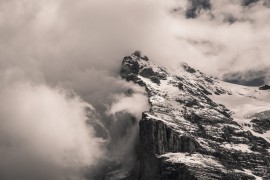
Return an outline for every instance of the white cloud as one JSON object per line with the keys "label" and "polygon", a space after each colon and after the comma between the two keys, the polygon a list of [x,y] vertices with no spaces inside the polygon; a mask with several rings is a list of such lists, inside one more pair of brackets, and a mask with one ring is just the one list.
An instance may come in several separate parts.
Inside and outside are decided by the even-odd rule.
{"label": "white cloud", "polygon": [[[24,178],[31,179],[31,175],[40,176],[36,170],[24,171],[24,167],[29,166],[35,168],[45,168],[49,165],[59,170],[57,176],[60,179],[66,176],[62,171],[75,171],[68,176],[75,176],[82,169],[94,164],[104,155],[103,144],[103,140],[95,137],[95,131],[86,122],[87,118],[85,108],[91,106],[84,102],[79,98],[62,90],[55,89],[42,85],[33,85],[26,83],[16,83],[4,88],[0,92],[0,125],[1,123],[0,132],[1,137],[0,142],[0,157],[1,155],[0,170],[1,174],[8,179],[16,178],[12,176],[27,176]],[[7,169],[11,170],[18,167],[18,172],[15,174]],[[57,178],[46,174],[47,178]],[[42,176],[38,178],[46,178]]]}
{"label": "white cloud", "polygon": [[136,117],[139,121],[141,118],[142,112],[149,110],[149,107],[148,100],[147,96],[143,94],[135,93],[130,96],[120,95],[116,95],[115,98],[116,102],[113,103],[110,108],[108,112],[108,113],[112,114],[116,114],[117,112],[121,112],[125,111],[130,113]]}
{"label": "white cloud", "polygon": [[179,52],[182,56],[182,60],[187,61],[192,65],[208,73],[218,76],[222,76],[225,72],[253,70],[262,68],[266,66],[269,67],[270,65],[268,57],[269,55],[268,49],[270,48],[270,37],[267,33],[270,29],[268,18],[270,15],[270,9],[266,6],[264,6],[262,1],[252,4],[252,6],[243,6],[241,0],[221,1],[212,0],[211,2],[212,6],[210,11],[201,12],[201,13],[196,19],[186,19],[183,14],[178,16],[178,30],[176,30],[181,45]]}

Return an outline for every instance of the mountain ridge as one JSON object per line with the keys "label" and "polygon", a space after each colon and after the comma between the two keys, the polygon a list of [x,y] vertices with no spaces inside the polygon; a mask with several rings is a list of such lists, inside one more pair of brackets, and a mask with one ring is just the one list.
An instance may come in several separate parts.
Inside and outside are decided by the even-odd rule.
{"label": "mountain ridge", "polygon": [[[258,99],[269,95],[254,88],[249,88],[224,82],[203,73],[191,67],[187,64],[183,63],[174,71],[156,65],[146,56],[141,56],[140,53],[137,52],[124,58],[122,63],[120,75],[123,78],[145,87],[147,93],[150,106],[149,111],[144,112],[140,124],[140,142],[138,155],[139,161],[133,172],[129,179],[152,180],[166,180],[225,179],[270,179],[270,171],[269,166],[270,158],[269,151],[270,147],[269,132],[270,128],[264,127],[269,121],[270,116],[264,117],[257,115],[266,111],[270,101],[262,101]],[[241,101],[261,103],[262,105],[255,108],[254,113],[243,115],[237,111],[243,111],[231,107],[236,104],[226,100],[239,101],[241,107]]]}

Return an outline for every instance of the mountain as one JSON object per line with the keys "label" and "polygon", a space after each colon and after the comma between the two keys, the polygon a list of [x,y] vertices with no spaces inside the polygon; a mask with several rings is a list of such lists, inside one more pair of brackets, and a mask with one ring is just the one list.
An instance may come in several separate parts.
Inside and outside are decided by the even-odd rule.
{"label": "mountain", "polygon": [[256,87],[247,87],[229,83],[222,81],[207,75],[191,67],[185,63],[180,64],[175,70],[170,70],[159,66],[149,60],[146,56],[142,56],[139,52],[138,52],[124,58],[121,67],[121,77],[144,87],[148,95],[148,99],[150,106],[149,111],[143,113],[140,123],[140,140],[138,150],[138,164],[134,169],[129,179],[150,180],[215,180],[220,179],[237,180],[270,179],[270,91],[266,90],[260,90]]}

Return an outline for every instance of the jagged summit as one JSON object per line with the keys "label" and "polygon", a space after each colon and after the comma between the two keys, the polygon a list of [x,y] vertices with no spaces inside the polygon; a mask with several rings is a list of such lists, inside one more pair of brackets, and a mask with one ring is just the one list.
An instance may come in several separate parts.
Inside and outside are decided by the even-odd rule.
{"label": "jagged summit", "polygon": [[149,58],[145,55],[143,55],[141,51],[138,50],[136,51],[132,54],[132,56],[136,56],[138,59],[138,60],[142,59],[141,60],[149,61]]}
{"label": "jagged summit", "polygon": [[145,87],[149,97],[150,111],[144,112],[140,125],[140,166],[136,168],[139,170],[138,179],[146,180],[157,179],[171,180],[220,179],[270,179],[269,169],[270,155],[270,139],[270,119],[270,95],[265,91],[257,91],[257,88],[253,88],[230,84],[211,77],[183,63],[175,70],[169,70],[163,67],[158,66],[148,59],[142,58],[141,53],[135,53],[130,56],[125,57],[122,63],[121,76],[128,81],[131,81]]}

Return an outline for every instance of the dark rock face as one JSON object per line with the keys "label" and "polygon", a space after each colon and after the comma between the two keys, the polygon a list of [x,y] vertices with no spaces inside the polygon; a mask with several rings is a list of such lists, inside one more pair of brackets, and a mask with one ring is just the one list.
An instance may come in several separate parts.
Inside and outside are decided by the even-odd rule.
{"label": "dark rock face", "polygon": [[197,71],[195,69],[191,67],[186,64],[182,64],[182,66],[187,72],[191,73],[195,73]]}
{"label": "dark rock face", "polygon": [[253,127],[256,128],[258,133],[262,133],[267,131],[270,130],[270,119],[252,119],[251,123],[252,122],[253,124],[254,122]]}
{"label": "dark rock face", "polygon": [[259,90],[269,90],[270,88],[270,86],[269,85],[265,85],[260,87],[259,86]]}
{"label": "dark rock face", "polygon": [[[169,173],[169,171],[165,171],[161,169],[167,168],[165,160],[160,159],[156,156],[157,154],[161,155],[167,152],[188,152],[190,153],[195,152],[199,145],[195,140],[187,136],[182,136],[178,137],[173,130],[166,126],[163,122],[149,119],[145,121],[144,120],[140,122],[140,148],[142,148],[141,157],[141,166],[140,179],[164,179],[162,173]],[[184,177],[189,176],[188,173],[185,175],[179,174]],[[170,175],[171,178],[176,178],[172,175]],[[164,176],[167,178],[169,177]]]}
{"label": "dark rock face", "polygon": [[139,74],[144,77],[149,77],[154,76],[157,74],[150,68],[145,68],[141,70]]}
{"label": "dark rock face", "polygon": [[141,75],[143,77],[149,78],[151,81],[157,84],[161,83],[160,82],[160,80],[157,73],[156,73],[150,68],[146,68],[142,69],[139,73],[139,75]]}
{"label": "dark rock face", "polygon": [[[129,76],[138,74],[139,70],[139,63],[135,60],[129,57],[125,57],[123,61],[122,66],[120,73],[120,74],[122,78],[127,78]],[[126,63],[126,62],[130,62],[131,63]]]}
{"label": "dark rock face", "polygon": [[[246,130],[233,119],[231,110],[210,98],[213,96],[235,96],[235,92],[232,92],[221,86],[221,82],[194,69],[185,64],[182,65],[180,70],[171,73],[167,69],[157,66],[150,61],[146,61],[136,55],[124,58],[120,75],[127,80],[132,81],[144,87],[148,93],[150,108],[149,112],[144,112],[140,124],[140,143],[138,149],[138,162],[133,174],[127,179],[152,180],[214,180],[218,179],[239,180],[253,180],[257,177],[264,179],[270,179],[270,154],[269,156],[270,143],[264,138],[255,135],[251,132]],[[256,128],[264,133],[270,130],[270,124],[267,118],[256,115],[250,122],[250,127]],[[237,96],[245,96],[238,93]]]}
{"label": "dark rock face", "polygon": [[254,114],[251,118],[251,126],[255,132],[260,133],[258,134],[263,134],[270,130],[270,111],[265,111],[258,113]]}

